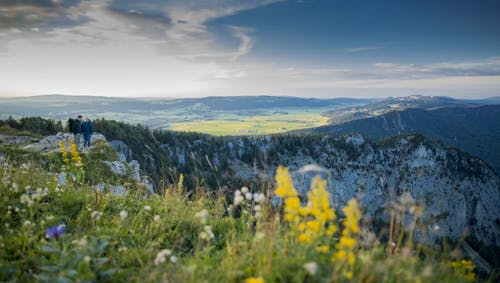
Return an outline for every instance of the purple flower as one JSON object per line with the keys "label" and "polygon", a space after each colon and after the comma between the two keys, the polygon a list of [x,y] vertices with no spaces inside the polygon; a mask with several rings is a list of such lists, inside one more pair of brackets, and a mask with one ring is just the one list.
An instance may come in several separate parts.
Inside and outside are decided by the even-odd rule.
{"label": "purple flower", "polygon": [[47,229],[45,237],[49,239],[52,238],[58,238],[65,233],[65,226],[64,224],[60,224],[62,225],[53,226]]}

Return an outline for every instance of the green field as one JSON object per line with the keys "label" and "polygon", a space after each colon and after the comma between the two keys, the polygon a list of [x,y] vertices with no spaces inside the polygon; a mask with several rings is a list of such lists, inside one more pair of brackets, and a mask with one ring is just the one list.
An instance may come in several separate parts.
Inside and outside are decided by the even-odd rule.
{"label": "green field", "polygon": [[199,132],[214,135],[253,135],[279,133],[300,129],[315,127],[327,124],[329,118],[316,114],[312,114],[303,113],[299,114],[286,114],[266,116],[258,116],[240,117],[238,120],[234,119],[221,119],[205,121],[201,120],[189,122],[174,123],[169,129],[179,131]]}

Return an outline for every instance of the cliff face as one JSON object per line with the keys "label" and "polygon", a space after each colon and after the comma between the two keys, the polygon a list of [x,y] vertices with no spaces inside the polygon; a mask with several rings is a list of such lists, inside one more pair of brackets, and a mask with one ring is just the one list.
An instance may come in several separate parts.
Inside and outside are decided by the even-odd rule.
{"label": "cliff face", "polygon": [[[274,163],[289,167],[297,189],[305,196],[311,180],[315,175],[320,175],[327,180],[332,200],[339,212],[350,198],[359,197],[367,215],[371,216],[375,221],[388,222],[390,209],[405,201],[423,207],[423,225],[418,226],[416,236],[426,242],[434,242],[444,236],[457,240],[466,235],[485,245],[500,246],[500,231],[498,227],[500,219],[500,178],[485,162],[462,151],[443,147],[440,143],[434,142],[417,135],[401,136],[376,144],[367,143],[362,136],[352,135],[345,137],[326,137],[306,148],[294,149],[296,155],[291,155],[287,150],[280,152],[273,158],[264,158],[266,165],[261,169],[256,169],[255,162],[242,162],[243,148],[249,145],[241,140],[232,142],[223,154],[228,158],[233,157],[231,165],[237,176],[246,180],[260,178],[271,180],[275,169]],[[276,151],[277,143],[269,138],[249,140],[263,157],[270,151]]]}

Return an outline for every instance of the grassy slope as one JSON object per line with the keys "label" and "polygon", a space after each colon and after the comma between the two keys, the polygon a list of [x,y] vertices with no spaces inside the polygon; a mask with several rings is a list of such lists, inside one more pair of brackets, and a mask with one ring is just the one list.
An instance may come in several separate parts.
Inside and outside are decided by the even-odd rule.
{"label": "grassy slope", "polygon": [[[224,198],[216,195],[208,195],[200,190],[187,195],[180,186],[163,190],[162,194],[145,197],[140,186],[132,184],[128,195],[121,197],[97,192],[85,182],[80,184],[57,185],[53,174],[46,171],[58,172],[61,164],[60,156],[29,155],[22,158],[19,151],[11,150],[0,168],[0,222],[4,226],[0,230],[0,281],[55,282],[158,282],[164,280],[171,282],[241,282],[250,277],[261,277],[267,282],[300,282],[349,281],[342,275],[345,270],[353,270],[353,281],[378,282],[467,282],[467,276],[463,268],[449,268],[450,259],[457,256],[457,251],[434,252],[424,247],[414,246],[413,242],[397,241],[391,254],[363,227],[354,247],[355,259],[353,266],[338,260],[331,262],[340,236],[321,238],[310,244],[299,244],[279,211],[268,205],[268,199],[262,203],[261,218],[254,218],[255,203],[246,201],[236,210],[241,217],[233,217],[232,210],[227,214]],[[49,227],[65,224],[65,232],[61,237],[48,239],[45,234]],[[96,162],[101,158],[111,156],[101,147],[91,153],[94,157],[84,156],[84,162]],[[314,275],[307,272],[303,265],[315,262],[318,268]],[[207,225],[213,233],[214,238],[202,239]],[[158,255],[167,248],[173,253],[165,257],[164,263]],[[91,172],[106,182],[108,173]],[[204,223],[199,214],[204,208],[209,213]],[[320,244],[328,247],[326,251],[316,249]],[[85,170],[101,170],[97,165]]]}

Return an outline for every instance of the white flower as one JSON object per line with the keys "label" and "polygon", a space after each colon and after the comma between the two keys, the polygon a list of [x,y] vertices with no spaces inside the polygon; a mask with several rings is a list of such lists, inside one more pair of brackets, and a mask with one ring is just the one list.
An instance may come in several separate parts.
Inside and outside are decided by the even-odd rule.
{"label": "white flower", "polygon": [[151,206],[147,205],[143,207],[145,208],[144,209],[147,211],[151,211]]}
{"label": "white flower", "polygon": [[166,261],[166,256],[170,256],[171,254],[171,250],[167,249],[163,249],[165,250],[161,250],[157,255],[154,261],[155,265],[158,265]]}
{"label": "white flower", "polygon": [[236,190],[234,194],[236,196],[240,196],[241,195],[241,191],[240,190]]}
{"label": "white flower", "polygon": [[125,220],[126,219],[128,215],[127,211],[123,210],[121,211],[120,211],[119,215],[121,219],[121,220]]}
{"label": "white flower", "polygon": [[243,196],[239,195],[236,195],[234,198],[234,205],[236,206],[240,204],[244,199]]}
{"label": "white flower", "polygon": [[245,192],[245,197],[248,201],[252,200],[253,194],[249,192],[247,192],[246,194]]}
{"label": "white flower", "polygon": [[33,200],[31,198],[28,194],[22,194],[20,198],[20,202],[24,204],[25,203],[26,203],[28,207],[32,205],[33,204]]}
{"label": "white flower", "polygon": [[89,262],[91,261],[91,258],[89,256],[85,256],[83,259],[84,261]]}
{"label": "white flower", "polygon": [[253,196],[254,200],[256,203],[260,203],[264,201],[265,199],[265,195],[262,193],[255,193]]}
{"label": "white flower", "polygon": [[205,240],[209,241],[215,237],[214,233],[212,231],[211,226],[207,225],[205,226],[204,227],[204,231],[200,233],[199,237]]}
{"label": "white flower", "polygon": [[103,214],[102,213],[102,212],[97,211],[93,211],[91,215],[91,218],[97,220],[99,220]]}
{"label": "white flower", "polygon": [[53,220],[54,218],[54,216],[52,215],[48,215],[47,217],[46,215],[46,220],[49,221]]}
{"label": "white flower", "polygon": [[254,211],[258,212],[261,211],[261,206],[259,205],[255,205],[254,207]]}
{"label": "white flower", "polygon": [[24,223],[25,226],[31,225],[31,222],[28,220],[27,219]]}
{"label": "white flower", "polygon": [[205,209],[204,209],[199,212],[195,214],[195,217],[200,219],[200,221],[202,224],[206,224],[209,216],[209,212]]}
{"label": "white flower", "polygon": [[153,219],[156,223],[157,222],[160,220],[160,216],[158,215],[154,215]]}
{"label": "white flower", "polygon": [[249,192],[249,191],[248,187],[242,187],[241,190],[242,193],[245,194]]}
{"label": "white flower", "polygon": [[176,263],[178,259],[177,257],[172,255],[170,258],[170,260],[172,263]]}
{"label": "white flower", "polygon": [[318,266],[316,262],[309,262],[303,265],[303,266],[306,271],[311,275],[315,275],[318,269]]}

